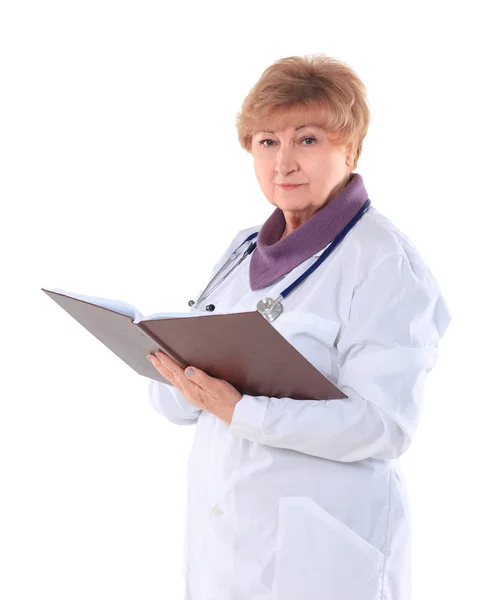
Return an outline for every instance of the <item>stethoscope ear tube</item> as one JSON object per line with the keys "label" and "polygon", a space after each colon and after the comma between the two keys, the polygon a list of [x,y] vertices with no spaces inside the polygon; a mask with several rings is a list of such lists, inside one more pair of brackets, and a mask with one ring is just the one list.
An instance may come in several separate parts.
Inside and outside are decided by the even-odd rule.
{"label": "stethoscope ear tube", "polygon": [[[213,285],[215,281],[221,274],[233,261],[238,255],[239,249],[259,234],[256,232],[251,234],[236,248],[225,263],[210,280],[205,288],[198,296],[196,300],[189,300],[188,305],[197,309],[198,310],[203,310],[200,306],[208,296],[210,296],[234,269],[237,268],[256,247],[256,242],[250,244],[230,270],[214,285]],[[206,311],[210,312],[214,311],[215,307],[212,303],[205,307]]]}

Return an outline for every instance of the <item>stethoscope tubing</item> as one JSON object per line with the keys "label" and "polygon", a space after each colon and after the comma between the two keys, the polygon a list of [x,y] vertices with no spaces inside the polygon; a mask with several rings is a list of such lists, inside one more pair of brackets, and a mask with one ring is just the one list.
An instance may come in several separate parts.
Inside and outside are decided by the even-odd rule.
{"label": "stethoscope tubing", "polygon": [[[345,227],[339,233],[316,261],[290,285],[281,292],[278,300],[284,299],[327,259],[334,250],[370,207],[371,202],[368,198],[364,205]],[[240,258],[225,276],[213,286],[213,283],[219,276],[231,263],[236,257],[239,249],[247,243],[257,237],[259,232],[254,232],[247,237],[234,251],[230,256],[227,261],[214,276],[195,302],[189,305],[199,309],[198,305],[202,303],[207,297],[213,293],[229,274],[245,260],[247,256],[253,252],[257,246],[257,242],[250,244]]]}
{"label": "stethoscope tubing", "polygon": [[317,260],[299,277],[289,286],[282,291],[280,295],[284,299],[298,286],[315,270],[325,261],[353,227],[370,207],[371,201],[368,199],[361,209],[338,235],[333,240],[330,244]]}
{"label": "stethoscope tubing", "polygon": [[251,235],[238,246],[230,256],[225,264],[223,265],[209,282],[196,301],[190,305],[196,308],[221,285],[227,276],[231,274],[233,270],[239,266],[254,249],[256,247],[256,243],[250,245],[240,258],[225,276],[214,285],[212,284],[230,264],[236,258],[238,250],[246,243],[259,234],[256,232]]}

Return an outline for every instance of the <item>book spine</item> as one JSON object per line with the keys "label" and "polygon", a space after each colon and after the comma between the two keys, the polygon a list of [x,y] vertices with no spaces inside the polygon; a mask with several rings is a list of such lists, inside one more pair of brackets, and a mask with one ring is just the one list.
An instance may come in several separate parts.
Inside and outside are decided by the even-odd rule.
{"label": "book spine", "polygon": [[135,325],[152,340],[157,344],[160,350],[166,354],[181,366],[185,369],[188,365],[183,358],[166,345],[162,343],[160,339],[155,335],[140,321],[140,322],[133,324]]}

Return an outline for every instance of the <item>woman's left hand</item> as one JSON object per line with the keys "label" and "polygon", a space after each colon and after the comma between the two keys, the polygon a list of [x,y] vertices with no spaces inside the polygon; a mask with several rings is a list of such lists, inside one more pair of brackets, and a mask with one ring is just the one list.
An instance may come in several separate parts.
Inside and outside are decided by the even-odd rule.
{"label": "woman's left hand", "polygon": [[234,409],[238,401],[242,398],[242,394],[225,380],[212,377],[203,371],[196,368],[189,367],[184,369],[163,352],[157,351],[155,355],[151,354],[147,356],[160,374],[179,390],[189,402],[195,406],[211,413],[230,425],[232,420]]}

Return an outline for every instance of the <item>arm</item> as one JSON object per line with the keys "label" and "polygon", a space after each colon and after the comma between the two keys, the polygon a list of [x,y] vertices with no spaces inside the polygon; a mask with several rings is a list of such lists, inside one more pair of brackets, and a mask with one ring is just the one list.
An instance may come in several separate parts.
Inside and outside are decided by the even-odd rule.
{"label": "arm", "polygon": [[267,445],[294,450],[315,456],[343,462],[352,462],[371,457],[384,460],[397,458],[408,448],[417,425],[421,407],[425,377],[435,364],[437,357],[437,344],[452,319],[436,284],[423,268],[400,254],[390,254],[385,257],[355,289],[351,303],[349,320],[339,338],[337,346],[340,371],[338,386],[349,398],[323,401],[285,398],[243,396],[236,406],[230,428],[231,434]]}

